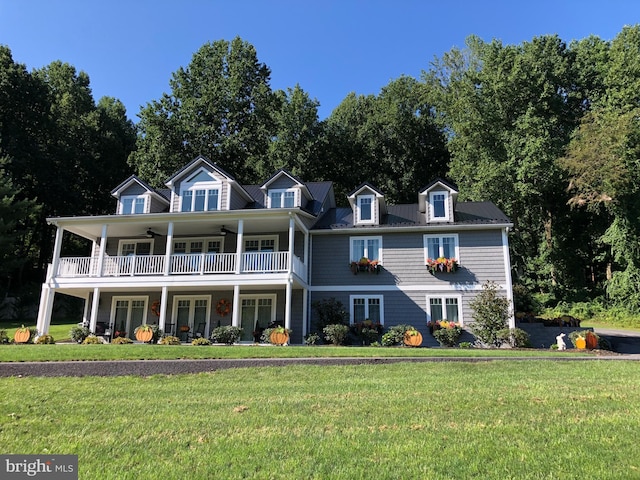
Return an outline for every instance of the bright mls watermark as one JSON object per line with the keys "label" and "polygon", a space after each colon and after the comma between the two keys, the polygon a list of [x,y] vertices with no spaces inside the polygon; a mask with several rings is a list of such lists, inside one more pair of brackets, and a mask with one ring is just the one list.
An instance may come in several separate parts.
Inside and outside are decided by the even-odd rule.
{"label": "bright mls watermark", "polygon": [[78,455],[0,455],[0,478],[4,480],[31,479],[64,480],[78,480]]}

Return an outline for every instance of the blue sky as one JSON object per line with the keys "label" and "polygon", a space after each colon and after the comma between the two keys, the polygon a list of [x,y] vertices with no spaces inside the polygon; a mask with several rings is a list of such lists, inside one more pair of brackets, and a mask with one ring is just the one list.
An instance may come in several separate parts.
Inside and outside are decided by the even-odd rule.
{"label": "blue sky", "polygon": [[392,80],[404,74],[418,78],[423,70],[429,69],[430,62],[455,46],[462,47],[467,36],[474,34],[487,41],[496,38],[507,44],[518,44],[543,34],[557,34],[567,42],[594,34],[606,40],[613,39],[625,25],[640,23],[640,3],[636,0],[527,0],[446,1],[424,0],[367,1],[345,0],[173,0],[0,0],[0,43],[11,48],[14,61],[25,64],[29,70],[43,67],[56,60],[66,62],[89,75],[95,101],[106,95],[120,99],[127,108],[128,116],[136,122],[140,107],[168,92],[171,74],[189,63],[193,54],[205,43],[239,36],[255,46],[259,59],[271,68],[272,89],[284,89],[298,84],[320,103],[320,118],[326,118],[348,93],[376,94]]}

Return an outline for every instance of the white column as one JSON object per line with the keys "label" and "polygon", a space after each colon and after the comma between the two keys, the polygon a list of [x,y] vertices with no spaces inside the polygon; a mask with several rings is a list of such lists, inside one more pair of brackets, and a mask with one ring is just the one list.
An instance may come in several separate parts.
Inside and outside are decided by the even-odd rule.
{"label": "white column", "polygon": [[303,299],[302,303],[303,307],[302,314],[302,336],[304,340],[304,338],[308,332],[308,295],[308,291],[305,287],[303,290]]}
{"label": "white column", "polygon": [[160,313],[159,320],[159,328],[164,331],[166,322],[166,313],[168,302],[168,287],[163,285],[161,293]]}
{"label": "white column", "polygon": [[100,292],[100,288],[96,287],[93,292],[92,304],[90,321],[89,330],[95,334],[96,329],[98,312],[99,304]]}
{"label": "white column", "polygon": [[41,293],[39,309],[36,327],[38,336],[40,335],[48,333],[52,314],[55,291],[47,285],[43,284]]}
{"label": "white column", "polygon": [[242,218],[238,222],[237,240],[236,249],[236,274],[241,273],[242,265],[243,240],[243,222]]}
{"label": "white column", "polygon": [[289,224],[289,229],[288,233],[289,235],[288,242],[289,240],[288,259],[288,263],[287,272],[291,275],[294,255],[295,228],[295,224],[293,216],[290,213]]}
{"label": "white column", "polygon": [[508,324],[510,329],[515,328],[515,317],[514,313],[515,307],[513,301],[512,279],[511,272],[511,267],[509,251],[508,228],[504,228],[502,232],[503,255],[505,268],[505,288],[510,307]]}
{"label": "white column", "polygon": [[240,289],[239,285],[234,285],[233,303],[232,316],[232,325],[235,326],[240,327],[240,301],[239,297],[240,293]]}
{"label": "white column", "polygon": [[168,230],[166,238],[165,260],[164,271],[165,276],[170,274],[171,264],[171,258],[173,238],[174,226],[174,222],[169,222],[168,226]]}
{"label": "white column", "polygon": [[102,227],[100,244],[100,248],[98,258],[98,263],[97,276],[102,278],[104,271],[104,260],[106,252],[107,236],[107,231],[108,227],[106,223]]}
{"label": "white column", "polygon": [[58,274],[58,269],[60,258],[61,249],[63,237],[64,229],[61,227],[57,227],[54,246],[52,262],[52,273],[55,278]]}
{"label": "white column", "polygon": [[291,308],[292,286],[292,280],[293,279],[289,278],[286,284],[285,297],[285,328],[291,329]]}
{"label": "white column", "polygon": [[85,296],[84,301],[84,306],[83,311],[82,322],[85,326],[89,324],[89,307],[90,295],[88,292]]}

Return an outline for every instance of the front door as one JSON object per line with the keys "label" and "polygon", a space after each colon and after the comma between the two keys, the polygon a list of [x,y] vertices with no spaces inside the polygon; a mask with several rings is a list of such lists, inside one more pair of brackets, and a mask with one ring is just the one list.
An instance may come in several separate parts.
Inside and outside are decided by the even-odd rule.
{"label": "front door", "polygon": [[208,333],[208,320],[210,313],[210,296],[187,297],[179,296],[174,297],[174,313],[173,318],[176,325],[176,331],[182,340],[186,340],[190,337],[200,336],[206,337]]}
{"label": "front door", "polygon": [[146,322],[147,297],[114,297],[112,309],[112,323],[114,331],[125,332],[127,337],[133,339],[135,338],[135,328]]}
{"label": "front door", "polygon": [[275,295],[271,296],[241,296],[241,315],[242,341],[254,341],[253,332],[259,329],[266,329],[275,319]]}

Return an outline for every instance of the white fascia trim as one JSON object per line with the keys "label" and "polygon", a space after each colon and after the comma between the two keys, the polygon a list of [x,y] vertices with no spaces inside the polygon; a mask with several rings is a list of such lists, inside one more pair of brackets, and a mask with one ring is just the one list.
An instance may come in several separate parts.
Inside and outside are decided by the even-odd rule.
{"label": "white fascia trim", "polygon": [[[417,291],[422,292],[461,292],[482,291],[482,284],[473,285],[461,284],[451,284],[449,285],[438,285],[434,286],[420,285],[408,285],[404,286],[392,285],[342,285],[320,286],[310,286],[309,289],[312,292],[336,292],[334,291],[346,292],[413,292]],[[506,290],[505,285],[499,285],[499,290]]]}
{"label": "white fascia trim", "polygon": [[394,233],[417,232],[427,234],[439,231],[458,232],[462,231],[491,230],[510,228],[514,227],[512,223],[504,224],[460,225],[449,223],[445,224],[434,224],[405,227],[387,227],[367,226],[363,225],[359,227],[350,226],[345,228],[339,228],[316,230],[310,230],[310,234],[317,235],[344,234],[347,233],[352,234],[356,233],[360,234],[366,231],[373,235],[385,233]]}

